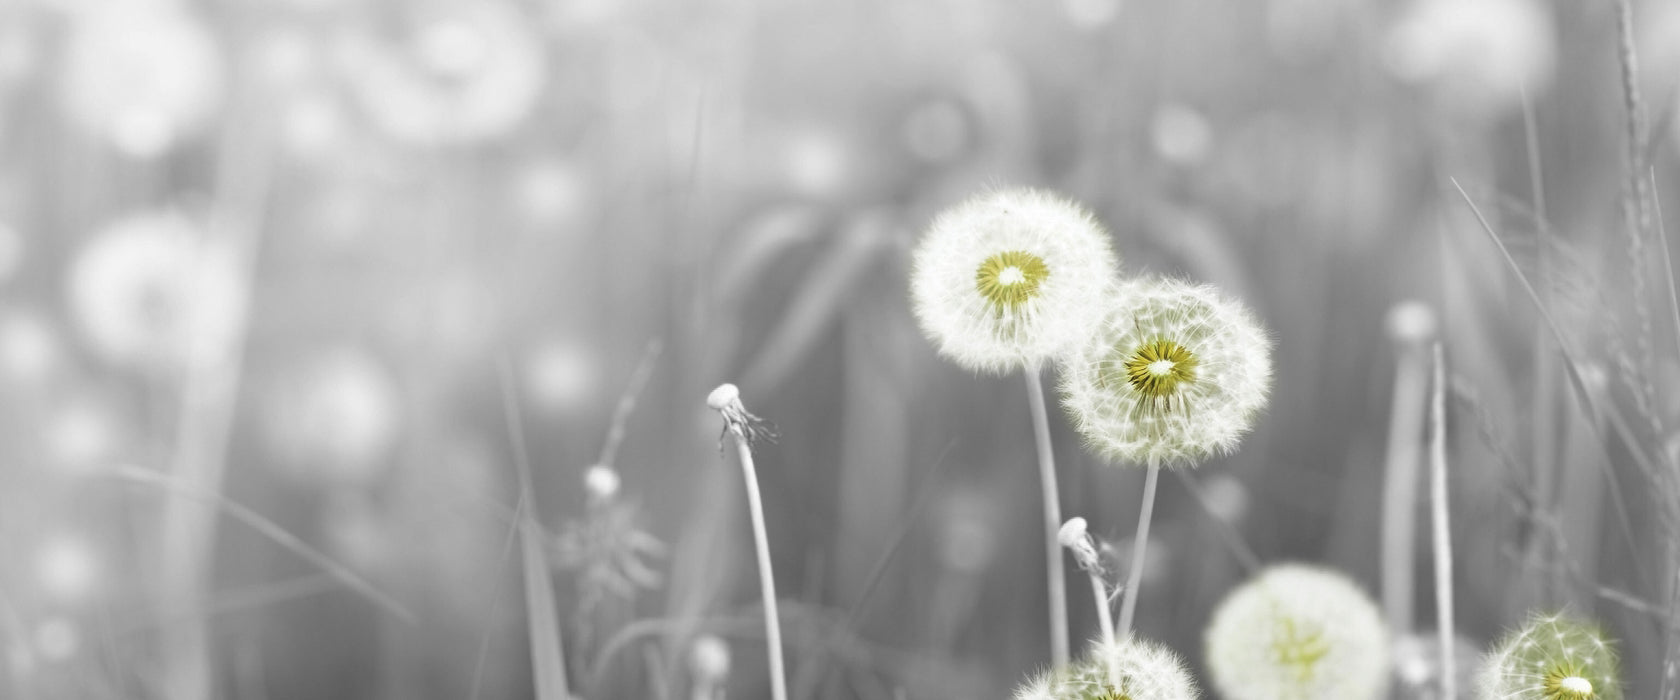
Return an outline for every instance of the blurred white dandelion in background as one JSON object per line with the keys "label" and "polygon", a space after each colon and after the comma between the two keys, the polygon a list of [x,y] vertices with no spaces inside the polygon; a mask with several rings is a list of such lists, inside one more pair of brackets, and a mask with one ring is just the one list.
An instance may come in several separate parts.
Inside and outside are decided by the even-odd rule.
{"label": "blurred white dandelion in background", "polygon": [[1523,89],[1533,96],[1544,91],[1551,83],[1557,58],[1556,31],[1549,8],[1536,0],[1413,0],[1393,27],[1387,41],[1385,60],[1392,72],[1403,81],[1431,86],[1448,108],[1473,116],[1497,116],[1518,107]]}
{"label": "blurred white dandelion in background", "polygon": [[0,310],[0,370],[10,382],[28,383],[44,379],[62,356],[59,334],[50,321],[34,311],[15,308]]}
{"label": "blurred white dandelion in background", "polygon": [[68,475],[86,476],[95,474],[109,467],[121,444],[122,428],[111,404],[107,398],[91,392],[60,397],[40,435],[47,457]]}
{"label": "blurred white dandelion in background", "polygon": [[[541,410],[561,414],[573,413],[593,408],[594,399],[601,390],[599,372],[601,368],[600,361],[589,345],[574,339],[557,337],[542,340],[532,348],[523,364],[523,372],[533,401]],[[708,421],[706,432],[715,432],[715,425]]]}
{"label": "blurred white dandelion in background", "polygon": [[340,347],[316,352],[289,368],[281,371],[265,398],[265,436],[284,473],[303,482],[319,484],[366,484],[382,474],[399,433],[401,402],[395,381],[380,361],[369,353],[354,347]]}
{"label": "blurred white dandelion in background", "polygon": [[81,601],[96,592],[101,576],[101,568],[98,555],[88,541],[78,536],[61,533],[44,538],[37,548],[35,556],[37,579],[43,591],[60,602],[72,603]]}
{"label": "blurred white dandelion in background", "polygon": [[199,17],[183,7],[169,3],[126,2],[102,3],[73,13],[63,75],[61,102],[71,119],[126,154],[138,157],[158,156],[201,130],[215,114],[223,97],[224,60],[214,37]]}
{"label": "blurred white dandelion in background", "polygon": [[1201,112],[1190,106],[1180,103],[1165,103],[1156,110],[1151,121],[1151,133],[1157,154],[1164,160],[1173,164],[1187,167],[1201,164],[1209,158],[1213,143],[1213,130],[1208,120]]}
{"label": "blurred white dandelion in background", "polygon": [[63,617],[54,617],[41,622],[35,629],[35,648],[41,659],[49,663],[65,661],[75,656],[81,649],[82,637],[80,628],[74,621]]}
{"label": "blurred white dandelion in background", "polygon": [[1339,572],[1307,565],[1283,564],[1270,567],[1228,594],[1215,610],[1205,636],[1207,663],[1213,684],[1229,700],[1374,700],[1387,692],[1390,665],[1388,633],[1373,601],[1353,582]]}
{"label": "blurred white dandelion in background", "polygon": [[67,295],[76,325],[94,349],[107,360],[122,365],[149,369],[183,367],[196,350],[203,349],[212,357],[228,350],[241,326],[243,284],[236,260],[227,246],[184,215],[174,211],[148,211],[128,215],[106,225],[82,246],[69,269]]}
{"label": "blurred white dandelion in background", "polygon": [[545,51],[538,37],[531,32],[531,22],[518,7],[500,1],[431,5],[415,12],[413,28],[406,37],[396,40],[359,33],[345,33],[339,44],[338,54],[361,107],[372,123],[396,140],[419,145],[469,144],[504,136],[524,122],[538,102],[545,79]]}

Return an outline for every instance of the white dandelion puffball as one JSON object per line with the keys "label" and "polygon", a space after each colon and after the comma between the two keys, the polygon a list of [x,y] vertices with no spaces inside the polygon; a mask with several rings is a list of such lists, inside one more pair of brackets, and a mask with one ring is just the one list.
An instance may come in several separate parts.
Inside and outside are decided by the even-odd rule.
{"label": "white dandelion puffball", "polygon": [[1154,463],[1164,466],[1193,466],[1212,456],[1232,451],[1265,405],[1271,381],[1270,340],[1245,306],[1220,296],[1213,288],[1174,280],[1145,279],[1125,282],[1107,305],[1107,314],[1070,354],[1063,370],[1061,388],[1065,407],[1089,445],[1107,458],[1127,463]]}
{"label": "white dandelion puffball", "polygon": [[383,472],[399,435],[401,406],[399,387],[391,374],[371,353],[353,348],[338,348],[324,351],[283,372],[264,402],[266,417],[265,436],[283,468],[292,476],[307,482],[360,484],[370,482]]}
{"label": "white dandelion puffball", "polygon": [[438,4],[434,14],[421,17],[417,29],[404,44],[363,35],[346,37],[339,54],[363,111],[375,125],[396,140],[423,145],[476,143],[502,136],[519,125],[530,115],[542,93],[545,69],[544,47],[519,9],[505,2]]}
{"label": "white dandelion puffball", "polygon": [[1624,697],[1619,678],[1618,661],[1613,644],[1596,625],[1580,622],[1560,614],[1534,616],[1521,628],[1507,635],[1486,658],[1477,680],[1475,697],[1479,700],[1620,700]]}
{"label": "white dandelion puffball", "polygon": [[114,363],[145,369],[182,368],[198,351],[213,357],[230,348],[241,327],[244,288],[236,259],[229,248],[183,215],[169,210],[137,213],[112,222],[81,247],[70,267],[67,280],[68,301],[77,325],[97,352]]}
{"label": "white dandelion puffball", "polygon": [[219,106],[224,88],[224,59],[211,33],[200,18],[174,5],[157,3],[101,3],[97,9],[74,13],[61,87],[61,104],[71,120],[132,156],[147,157],[159,155],[203,128]]}
{"label": "white dandelion puffball", "polygon": [[1286,564],[1270,567],[1226,596],[1214,613],[1205,637],[1208,668],[1214,685],[1227,700],[1374,700],[1386,696],[1389,680],[1388,634],[1377,607],[1353,581],[1335,571],[1296,564]]}
{"label": "white dandelion puffball", "polygon": [[943,356],[971,370],[998,373],[1031,367],[1056,357],[1084,337],[1103,314],[1103,304],[1118,272],[1118,259],[1105,232],[1088,213],[1072,202],[1036,189],[1006,189],[979,195],[938,214],[914,251],[910,284],[913,309],[921,327]]}
{"label": "white dandelion puffball", "polygon": [[1543,91],[1552,80],[1557,53],[1555,24],[1547,8],[1535,0],[1414,0],[1389,34],[1386,60],[1392,72],[1403,81],[1431,85],[1448,105],[1471,113],[1497,114],[1519,106],[1523,89],[1533,96]]}
{"label": "white dandelion puffball", "polygon": [[1164,646],[1134,638],[1112,644],[1097,643],[1084,658],[1066,668],[1040,676],[1016,691],[1014,700],[1194,700],[1199,697],[1199,692],[1179,656]]}

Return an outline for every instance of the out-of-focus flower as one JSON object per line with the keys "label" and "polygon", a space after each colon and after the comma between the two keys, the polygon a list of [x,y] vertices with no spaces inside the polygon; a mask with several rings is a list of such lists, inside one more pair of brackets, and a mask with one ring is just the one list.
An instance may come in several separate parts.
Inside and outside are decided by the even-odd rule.
{"label": "out-of-focus flower", "polygon": [[[610,597],[625,600],[632,599],[638,590],[656,588],[661,582],[660,574],[643,563],[643,558],[663,556],[665,545],[643,529],[639,505],[623,499],[591,497],[584,519],[568,521],[555,541],[557,553],[554,564],[558,570],[576,572],[580,594],[579,609],[585,610]],[[590,479],[602,479],[597,469],[611,469],[603,465],[590,469]]]}
{"label": "out-of-focus flower", "polygon": [[942,212],[929,227],[914,252],[910,284],[913,309],[921,327],[944,357],[970,370],[998,373],[1036,366],[1059,356],[1086,336],[1101,319],[1120,264],[1106,233],[1079,205],[1048,193],[1029,189],[1009,189],[985,193]]}
{"label": "out-of-focus flower", "polygon": [[426,145],[471,143],[501,137],[524,121],[539,99],[544,80],[544,48],[517,7],[498,1],[434,4],[414,18],[413,29],[402,43],[351,34],[342,40],[339,53],[363,110],[374,124],[396,140]]}
{"label": "out-of-focus flower", "polygon": [[71,119],[132,156],[147,157],[159,155],[202,129],[218,109],[223,94],[223,58],[212,35],[200,18],[177,4],[148,2],[103,3],[74,14],[64,67],[61,101]]}
{"label": "out-of-focus flower", "polygon": [[570,413],[594,407],[595,398],[601,389],[599,378],[599,360],[587,345],[572,339],[555,338],[543,341],[531,350],[523,364],[523,374],[532,398],[539,408],[558,413]]}
{"label": "out-of-focus flower", "polygon": [[561,160],[545,160],[528,164],[517,173],[512,189],[513,205],[533,223],[544,225],[571,223],[578,219],[593,196],[589,175],[577,164]]}
{"label": "out-of-focus flower", "polygon": [[213,357],[227,350],[242,327],[244,285],[236,259],[222,241],[216,240],[185,216],[172,210],[136,213],[109,223],[82,246],[68,274],[68,298],[77,325],[97,352],[114,363],[147,368],[180,368],[199,350]]}
{"label": "out-of-focus flower", "polygon": [[1431,86],[1449,109],[1474,116],[1496,116],[1519,106],[1523,89],[1532,95],[1542,92],[1552,80],[1557,51],[1554,21],[1546,6],[1535,0],[1413,0],[1390,33],[1386,49],[1387,63],[1396,76],[1405,81]]}
{"label": "out-of-focus flower", "polygon": [[8,380],[27,383],[43,379],[50,373],[61,356],[59,333],[48,321],[32,311],[20,309],[0,310],[0,371]]}
{"label": "out-of-focus flower", "polygon": [[36,572],[39,583],[45,593],[58,600],[69,602],[83,599],[94,592],[98,585],[100,577],[100,566],[97,554],[85,539],[63,534],[43,540],[36,552]]}
{"label": "out-of-focus flower", "polygon": [[[1426,632],[1406,634],[1395,641],[1394,652],[1395,659],[1394,668],[1395,675],[1407,697],[1427,698],[1440,687],[1442,671],[1439,634],[1431,630]],[[1458,688],[1471,688],[1479,672],[1481,650],[1473,641],[1455,634],[1454,641],[1454,656]]]}
{"label": "out-of-focus flower", "polygon": [[1118,17],[1123,7],[1123,0],[1062,0],[1061,5],[1064,14],[1073,25],[1084,30],[1096,30],[1108,25]]}
{"label": "out-of-focus flower", "polygon": [[36,650],[42,660],[50,663],[64,661],[74,656],[81,650],[81,630],[74,621],[63,617],[53,617],[42,622],[35,629],[34,639]]}
{"label": "out-of-focus flower", "polygon": [[294,155],[306,159],[316,159],[336,154],[348,135],[344,109],[337,95],[335,67],[328,55],[323,41],[300,30],[279,30],[260,38],[252,50],[256,70],[275,109],[279,141]]}
{"label": "out-of-focus flower", "polygon": [[1066,360],[1061,388],[1065,406],[1088,445],[1111,459],[1135,464],[1157,463],[1163,466],[1193,466],[1212,456],[1232,451],[1266,403],[1271,377],[1270,341],[1246,308],[1207,287],[1174,280],[1143,279],[1126,282],[1113,299],[1107,315]]}
{"label": "out-of-focus flower", "polygon": [[1165,161],[1182,166],[1198,165],[1206,161],[1212,148],[1213,132],[1207,118],[1200,112],[1190,106],[1177,103],[1167,103],[1156,110],[1151,123],[1151,132],[1156,152]]}
{"label": "out-of-focus flower", "polygon": [[361,484],[376,478],[382,472],[399,430],[400,399],[395,383],[384,366],[366,352],[351,348],[341,348],[321,353],[282,373],[266,398],[266,437],[273,451],[291,476],[310,482]]}
{"label": "out-of-focus flower", "polygon": [[1508,634],[1485,659],[1476,687],[1477,700],[1623,700],[1617,655],[1612,642],[1596,625],[1584,623],[1559,614],[1533,616],[1523,627]]}
{"label": "out-of-focus flower", "polygon": [[1070,666],[1038,677],[1016,691],[1015,700],[1107,700],[1114,698],[1133,700],[1195,700],[1199,693],[1181,658],[1165,646],[1134,638],[1112,644],[1097,643],[1087,656]]}
{"label": "out-of-focus flower", "polygon": [[1223,697],[1233,700],[1376,700],[1388,691],[1390,661],[1388,635],[1376,606],[1358,586],[1339,572],[1296,564],[1272,566],[1227,595],[1215,611],[1206,633],[1207,664],[1213,681]]}
{"label": "out-of-focus flower", "polygon": [[60,397],[58,406],[53,407],[40,435],[47,458],[58,467],[73,475],[88,475],[111,466],[110,461],[117,453],[120,441],[124,436],[122,427],[109,400],[96,394],[88,393]]}
{"label": "out-of-focus flower", "polygon": [[690,671],[693,677],[695,690],[693,696],[697,700],[716,700],[722,698],[726,687],[731,662],[730,651],[726,642],[716,635],[706,634],[696,639],[691,648],[689,658]]}

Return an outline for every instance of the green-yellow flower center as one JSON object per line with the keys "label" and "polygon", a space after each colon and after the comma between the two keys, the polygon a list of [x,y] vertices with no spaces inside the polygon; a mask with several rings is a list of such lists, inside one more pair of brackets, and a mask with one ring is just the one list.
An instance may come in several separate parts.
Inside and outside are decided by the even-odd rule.
{"label": "green-yellow flower center", "polygon": [[1152,403],[1159,399],[1168,399],[1167,407],[1170,411],[1170,399],[1181,386],[1195,381],[1198,358],[1187,349],[1170,339],[1157,338],[1141,345],[1124,364],[1128,382],[1148,401]]}
{"label": "green-yellow flower center", "polygon": [[1286,668],[1292,669],[1300,682],[1309,682],[1313,676],[1316,665],[1330,653],[1329,643],[1324,639],[1322,631],[1315,626],[1303,631],[1294,619],[1287,617],[1282,617],[1278,619],[1272,643],[1272,651],[1278,663]]}
{"label": "green-yellow flower center", "polygon": [[1016,250],[997,253],[985,259],[976,272],[976,287],[995,311],[1015,310],[1037,294],[1041,283],[1049,275],[1049,269],[1043,259],[1031,253]]}
{"label": "green-yellow flower center", "polygon": [[1543,697],[1547,700],[1591,700],[1597,697],[1592,683],[1580,675],[1580,669],[1570,668],[1555,669],[1547,673],[1543,682]]}

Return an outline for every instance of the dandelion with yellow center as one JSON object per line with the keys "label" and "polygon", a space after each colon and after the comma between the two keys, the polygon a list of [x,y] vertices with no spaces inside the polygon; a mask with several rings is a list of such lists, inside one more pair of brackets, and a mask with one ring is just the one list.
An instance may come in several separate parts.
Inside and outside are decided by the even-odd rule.
{"label": "dandelion with yellow center", "polygon": [[1179,656],[1168,648],[1148,641],[1134,639],[1119,642],[1094,644],[1087,655],[1074,664],[1037,677],[1016,691],[1014,700],[1194,700],[1199,697],[1199,692]]}
{"label": "dandelion with yellow center", "polygon": [[1063,566],[1057,536],[1061,523],[1053,455],[1040,371],[1043,364],[1058,359],[1085,337],[1101,318],[1118,274],[1118,261],[1106,234],[1080,206],[1049,193],[1028,189],[1003,189],[982,194],[940,213],[920,240],[913,255],[910,289],[913,310],[921,327],[943,357],[973,371],[999,373],[1022,369],[1027,383],[1041,477],[1052,664],[1061,666],[1069,660]]}
{"label": "dandelion with yellow center", "polygon": [[1054,358],[1083,338],[1104,312],[1102,301],[1114,283],[1119,264],[1107,234],[1083,208],[1051,193],[1030,189],[1005,189],[984,193],[942,212],[924,233],[913,255],[910,285],[913,309],[923,331],[946,358],[970,370],[997,373],[1034,367]]}
{"label": "dandelion with yellow center", "polygon": [[1270,340],[1243,305],[1226,299],[1211,288],[1174,280],[1139,280],[1125,283],[1097,331],[1075,350],[1066,364],[1061,387],[1065,406],[1090,447],[1115,461],[1137,464],[1157,463],[1163,466],[1192,466],[1214,455],[1232,451],[1266,402],[1271,377]]}
{"label": "dandelion with yellow center", "polygon": [[1523,627],[1507,635],[1489,655],[1477,679],[1476,696],[1477,700],[1621,700],[1624,696],[1619,682],[1618,659],[1613,645],[1598,627],[1557,614],[1535,616]]}
{"label": "dandelion with yellow center", "polygon": [[1290,563],[1269,568],[1228,595],[1218,607],[1206,633],[1207,662],[1212,679],[1224,698],[1231,700],[1375,700],[1388,691],[1388,634],[1376,607],[1358,586],[1338,572]]}

